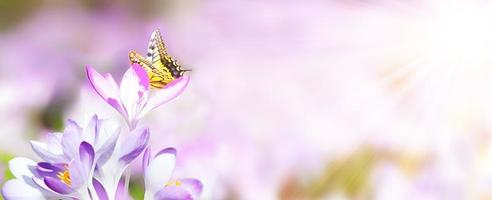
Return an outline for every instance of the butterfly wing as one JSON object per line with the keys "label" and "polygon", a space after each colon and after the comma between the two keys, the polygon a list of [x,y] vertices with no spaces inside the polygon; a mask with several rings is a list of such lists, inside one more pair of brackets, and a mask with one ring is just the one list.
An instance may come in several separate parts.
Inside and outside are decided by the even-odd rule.
{"label": "butterfly wing", "polygon": [[152,64],[151,61],[148,60],[139,54],[134,51],[130,51],[129,55],[130,61],[132,64],[134,63],[138,64],[144,68],[144,69],[147,73],[149,77],[149,82],[152,88],[162,88],[170,82],[174,80],[175,79],[171,74],[166,68],[157,66]]}
{"label": "butterfly wing", "polygon": [[152,34],[148,45],[147,60],[148,60],[154,65],[158,66],[162,66],[163,64],[162,59],[167,55],[164,43],[161,35],[159,30],[155,30]]}
{"label": "butterfly wing", "polygon": [[178,78],[182,76],[186,70],[183,70],[180,64],[176,63],[178,62],[172,58],[166,51],[165,45],[161,34],[159,30],[157,28],[152,34],[149,44],[147,59],[151,61],[155,66],[161,66],[165,68],[171,73],[174,78]]}

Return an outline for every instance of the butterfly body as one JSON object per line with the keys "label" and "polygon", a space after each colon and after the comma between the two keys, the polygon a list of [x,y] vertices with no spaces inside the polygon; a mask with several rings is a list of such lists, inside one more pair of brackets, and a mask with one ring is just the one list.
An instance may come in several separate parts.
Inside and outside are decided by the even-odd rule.
{"label": "butterfly body", "polygon": [[179,63],[167,54],[163,40],[159,30],[155,30],[152,35],[149,43],[147,56],[146,58],[136,52],[132,50],[129,54],[130,62],[138,64],[144,68],[148,75],[151,88],[162,88],[174,80],[184,75],[184,71],[185,72],[190,70],[184,70]]}

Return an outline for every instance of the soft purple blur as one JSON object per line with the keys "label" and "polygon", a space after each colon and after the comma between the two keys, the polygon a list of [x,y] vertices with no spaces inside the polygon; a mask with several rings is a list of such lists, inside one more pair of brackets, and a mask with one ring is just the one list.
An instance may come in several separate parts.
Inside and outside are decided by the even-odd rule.
{"label": "soft purple blur", "polygon": [[[202,199],[492,199],[492,90],[492,21],[492,4],[479,0],[453,0],[403,1],[375,0],[287,1],[269,0],[229,1],[207,0],[160,1],[156,0],[75,3],[37,0],[33,4],[13,3],[9,7],[30,12],[0,12],[0,17],[12,20],[0,26],[0,123],[2,130],[0,144],[0,158],[16,155],[30,155],[28,139],[41,139],[51,130],[60,130],[67,117],[86,122],[95,113],[104,118],[124,119],[94,92],[85,76],[85,66],[90,65],[100,72],[110,72],[118,82],[129,67],[128,52],[132,50],[145,54],[149,35],[158,27],[163,34],[168,52],[187,69],[192,69],[188,86],[180,96],[148,114],[141,122],[150,129],[150,143],[153,149],[174,147],[180,152],[174,176],[199,178],[203,184]],[[135,187],[141,187],[142,180],[134,179]]]}

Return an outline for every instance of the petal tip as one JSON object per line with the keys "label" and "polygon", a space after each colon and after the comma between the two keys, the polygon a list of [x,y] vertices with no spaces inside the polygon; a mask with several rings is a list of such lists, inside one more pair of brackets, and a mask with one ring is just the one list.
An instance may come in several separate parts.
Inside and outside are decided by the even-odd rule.
{"label": "petal tip", "polygon": [[132,69],[138,77],[140,81],[140,83],[147,91],[149,88],[149,78],[146,71],[140,65],[136,63],[133,63],[131,69],[132,67]]}
{"label": "petal tip", "polygon": [[152,147],[148,146],[145,150],[143,155],[142,162],[142,168],[145,174],[145,171],[150,162],[150,154],[151,150],[150,148]]}
{"label": "petal tip", "polygon": [[92,166],[93,160],[94,162],[95,151],[91,144],[85,141],[82,141],[79,147],[79,154],[81,158],[81,160],[83,160],[90,163]]}
{"label": "petal tip", "polygon": [[95,74],[99,74],[93,67],[87,66],[86,67],[86,74],[88,78],[91,83],[93,82],[93,78]]}
{"label": "petal tip", "polygon": [[163,149],[158,153],[157,152],[156,157],[163,154],[171,154],[175,156],[176,156],[177,152],[177,150],[173,147],[170,147]]}

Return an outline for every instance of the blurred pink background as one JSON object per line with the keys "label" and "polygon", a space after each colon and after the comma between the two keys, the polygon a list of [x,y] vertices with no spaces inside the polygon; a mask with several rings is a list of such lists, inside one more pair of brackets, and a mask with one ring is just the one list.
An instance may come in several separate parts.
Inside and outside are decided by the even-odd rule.
{"label": "blurred pink background", "polygon": [[[172,0],[116,1],[21,1],[8,0],[0,2],[0,134],[0,170],[5,171],[7,160],[13,156],[33,156],[28,140],[42,138],[46,132],[61,130],[66,119],[86,120],[95,113],[108,118],[119,118],[118,114],[96,96],[89,86],[83,68],[90,65],[99,71],[113,73],[118,81],[129,65],[128,52],[133,49],[145,53],[150,33],[157,28],[161,29],[169,53],[187,68],[192,69],[190,85],[179,98],[153,112],[142,122],[151,129],[151,143],[155,149],[171,146],[178,148],[178,172],[201,179],[206,187],[201,199],[356,199],[392,200],[397,199],[492,199],[492,19],[492,2],[476,0],[427,0],[401,1],[397,0],[265,1]],[[140,196],[142,180],[135,179],[132,183],[132,195]]]}

